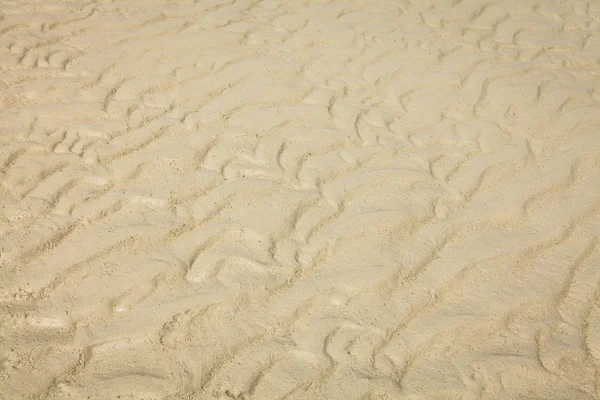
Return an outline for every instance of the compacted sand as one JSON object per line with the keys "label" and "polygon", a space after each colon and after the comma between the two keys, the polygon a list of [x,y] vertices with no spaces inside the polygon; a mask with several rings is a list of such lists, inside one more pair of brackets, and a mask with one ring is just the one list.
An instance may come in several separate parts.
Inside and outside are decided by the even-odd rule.
{"label": "compacted sand", "polygon": [[0,1],[0,399],[599,399],[600,393],[600,2],[573,0],[208,0],[32,1]]}

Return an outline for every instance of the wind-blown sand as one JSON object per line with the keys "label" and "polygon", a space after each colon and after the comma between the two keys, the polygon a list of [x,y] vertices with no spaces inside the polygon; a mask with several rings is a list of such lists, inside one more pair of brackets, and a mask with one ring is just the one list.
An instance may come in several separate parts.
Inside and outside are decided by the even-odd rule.
{"label": "wind-blown sand", "polygon": [[521,0],[361,0],[37,1],[0,1],[0,399],[600,399],[600,3],[595,1]]}

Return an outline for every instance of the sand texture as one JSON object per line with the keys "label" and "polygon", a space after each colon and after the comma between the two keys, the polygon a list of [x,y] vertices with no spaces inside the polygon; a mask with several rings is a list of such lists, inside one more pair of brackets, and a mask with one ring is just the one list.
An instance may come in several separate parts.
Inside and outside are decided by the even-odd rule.
{"label": "sand texture", "polygon": [[128,400],[255,399],[600,399],[600,1],[588,0],[95,0],[0,0],[0,399],[121,399]]}

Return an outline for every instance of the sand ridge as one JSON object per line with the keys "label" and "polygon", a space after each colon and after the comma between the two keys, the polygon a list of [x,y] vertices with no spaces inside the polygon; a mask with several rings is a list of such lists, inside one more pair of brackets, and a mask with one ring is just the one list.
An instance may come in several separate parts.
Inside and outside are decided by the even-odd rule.
{"label": "sand ridge", "polygon": [[0,1],[0,399],[566,399],[600,399],[600,135],[600,5],[592,1],[448,0],[246,0]]}

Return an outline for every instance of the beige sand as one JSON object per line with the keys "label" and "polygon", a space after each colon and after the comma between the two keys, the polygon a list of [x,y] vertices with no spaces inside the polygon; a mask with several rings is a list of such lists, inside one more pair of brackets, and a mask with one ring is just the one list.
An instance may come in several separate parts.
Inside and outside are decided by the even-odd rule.
{"label": "beige sand", "polygon": [[0,204],[0,399],[600,399],[600,3],[596,1],[522,0],[206,0],[32,1],[0,1]]}

